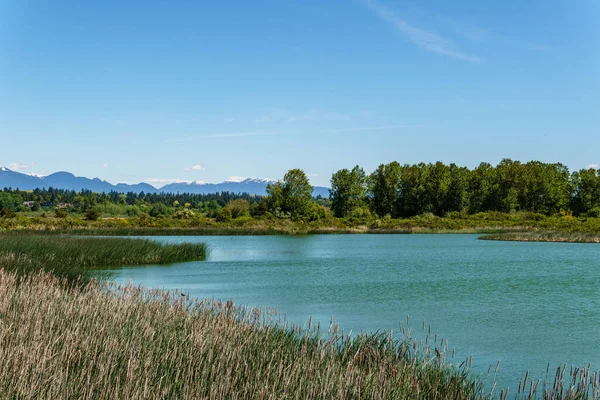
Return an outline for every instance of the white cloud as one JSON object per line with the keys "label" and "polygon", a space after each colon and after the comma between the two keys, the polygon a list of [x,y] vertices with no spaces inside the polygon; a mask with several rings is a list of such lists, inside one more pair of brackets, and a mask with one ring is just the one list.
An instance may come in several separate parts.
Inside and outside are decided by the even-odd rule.
{"label": "white cloud", "polygon": [[226,181],[231,182],[241,182],[249,177],[239,176],[229,176],[226,180]]}
{"label": "white cloud", "polygon": [[31,168],[32,167],[36,164],[34,163],[27,164],[25,163],[11,163],[7,165],[7,168],[14,171],[22,170]]}
{"label": "white cloud", "polygon": [[418,46],[426,50],[451,57],[461,60],[476,63],[483,62],[480,57],[462,52],[455,45],[453,41],[436,34],[411,25],[398,15],[394,13],[384,6],[375,0],[365,0],[368,7],[372,10],[382,19],[393,25],[396,29],[402,33],[412,42]]}
{"label": "white cloud", "polygon": [[199,163],[194,165],[193,166],[184,168],[185,171],[202,171],[206,170],[206,169],[203,163]]}
{"label": "white cloud", "polygon": [[106,169],[110,166],[106,163],[104,163],[103,165],[102,163],[102,168]]}
{"label": "white cloud", "polygon": [[586,168],[591,169],[598,169],[599,165],[597,164],[591,164]]}

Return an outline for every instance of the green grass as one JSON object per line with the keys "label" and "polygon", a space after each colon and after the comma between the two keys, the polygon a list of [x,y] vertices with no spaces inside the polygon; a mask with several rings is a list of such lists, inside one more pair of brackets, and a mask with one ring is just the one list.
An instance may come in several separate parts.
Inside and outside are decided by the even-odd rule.
{"label": "green grass", "polygon": [[567,214],[563,215],[547,216],[540,214],[521,212],[509,213],[488,212],[476,214],[451,213],[444,217],[439,217],[429,213],[405,219],[381,218],[331,218],[315,221],[292,221],[288,219],[276,219],[243,217],[227,222],[218,222],[210,218],[181,219],[165,218],[111,218],[94,221],[86,221],[80,215],[72,214],[65,218],[30,216],[23,212],[15,218],[0,218],[0,232],[16,232],[20,231],[96,235],[118,235],[122,236],[145,235],[262,235],[324,234],[331,233],[341,234],[364,233],[488,233],[537,231],[578,232],[600,234],[600,218],[576,217]]}
{"label": "green grass", "polygon": [[207,252],[207,246],[202,243],[165,244],[145,239],[96,238],[84,237],[64,237],[58,236],[23,234],[0,234],[0,268],[9,271],[15,271],[20,275],[25,275],[41,271],[53,272],[56,276],[67,277],[73,281],[79,278],[85,282],[96,276],[99,269],[129,265],[154,264],[164,264],[205,259]]}

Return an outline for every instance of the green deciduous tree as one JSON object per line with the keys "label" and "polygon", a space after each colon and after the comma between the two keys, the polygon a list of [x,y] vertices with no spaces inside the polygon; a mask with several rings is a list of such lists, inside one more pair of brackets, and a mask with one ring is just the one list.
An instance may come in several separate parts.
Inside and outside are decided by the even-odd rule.
{"label": "green deciduous tree", "polygon": [[331,181],[330,197],[332,201],[331,208],[336,217],[343,217],[348,216],[353,209],[362,206],[367,192],[367,178],[363,169],[356,165],[352,170],[344,169],[338,171],[332,175]]}
{"label": "green deciduous tree", "polygon": [[583,215],[588,214],[593,210],[594,217],[600,206],[600,171],[593,168],[579,170],[573,173],[571,179],[573,191],[572,204],[572,210],[577,215]]}
{"label": "green deciduous tree", "polygon": [[282,216],[288,213],[294,218],[300,218],[309,214],[313,202],[312,195],[313,189],[305,173],[299,169],[291,169],[285,175],[283,181],[267,185],[267,190],[269,210],[274,213],[277,209]]}
{"label": "green deciduous tree", "polygon": [[369,176],[369,191],[374,212],[382,217],[389,214],[393,216],[397,200],[400,182],[401,170],[401,165],[397,162],[392,162],[388,164],[382,164]]}

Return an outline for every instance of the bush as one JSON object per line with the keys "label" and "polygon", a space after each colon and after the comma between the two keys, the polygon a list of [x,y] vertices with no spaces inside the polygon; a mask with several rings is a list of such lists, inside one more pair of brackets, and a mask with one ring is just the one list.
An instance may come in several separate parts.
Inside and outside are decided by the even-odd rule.
{"label": "bush", "polygon": [[216,218],[217,221],[220,222],[228,222],[232,220],[232,213],[230,209],[224,208],[220,210]]}
{"label": "bush", "polygon": [[0,217],[11,219],[16,217],[16,212],[9,208],[2,208],[4,209],[0,210]]}
{"label": "bush", "polygon": [[130,206],[126,208],[126,215],[130,217],[135,217],[140,215],[140,208],[136,206]]}
{"label": "bush", "polygon": [[224,208],[230,210],[233,219],[249,214],[249,209],[250,207],[248,201],[243,199],[237,199],[229,202]]}
{"label": "bush", "polygon": [[357,206],[352,209],[349,214],[350,217],[355,218],[361,219],[364,218],[369,218],[371,217],[371,213],[368,207],[364,206]]}
{"label": "bush", "polygon": [[66,218],[68,214],[66,210],[62,208],[56,208],[54,211],[56,219],[57,218]]}
{"label": "bush", "polygon": [[596,218],[600,218],[600,207],[593,207],[595,208],[590,209],[586,214],[587,217]]}
{"label": "bush", "polygon": [[101,213],[99,209],[95,207],[91,207],[86,210],[86,211],[84,215],[86,220],[91,221],[95,221],[99,219],[101,215]]}
{"label": "bush", "polygon": [[174,213],[172,217],[175,219],[190,219],[194,217],[195,215],[196,214],[192,211],[188,209],[182,209],[184,210],[179,210]]}
{"label": "bush", "polygon": [[328,216],[328,211],[322,206],[318,205],[318,204],[313,202],[308,208],[308,210],[305,216],[305,218],[309,220],[310,221],[314,221],[322,219],[326,219]]}
{"label": "bush", "polygon": [[153,205],[149,212],[149,215],[153,217],[157,217],[161,216],[163,217],[168,215],[169,211],[168,207],[161,203],[160,203]]}

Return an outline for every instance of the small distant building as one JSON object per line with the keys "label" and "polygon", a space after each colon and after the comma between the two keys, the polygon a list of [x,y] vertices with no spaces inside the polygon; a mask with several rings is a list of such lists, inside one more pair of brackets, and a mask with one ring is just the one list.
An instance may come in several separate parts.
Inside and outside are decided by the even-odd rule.
{"label": "small distant building", "polygon": [[56,204],[55,208],[65,209],[74,207],[73,206],[73,205],[69,203],[61,203],[63,202]]}
{"label": "small distant building", "polygon": [[35,203],[34,201],[26,201],[24,202],[23,203],[23,207],[33,208],[33,207]]}

